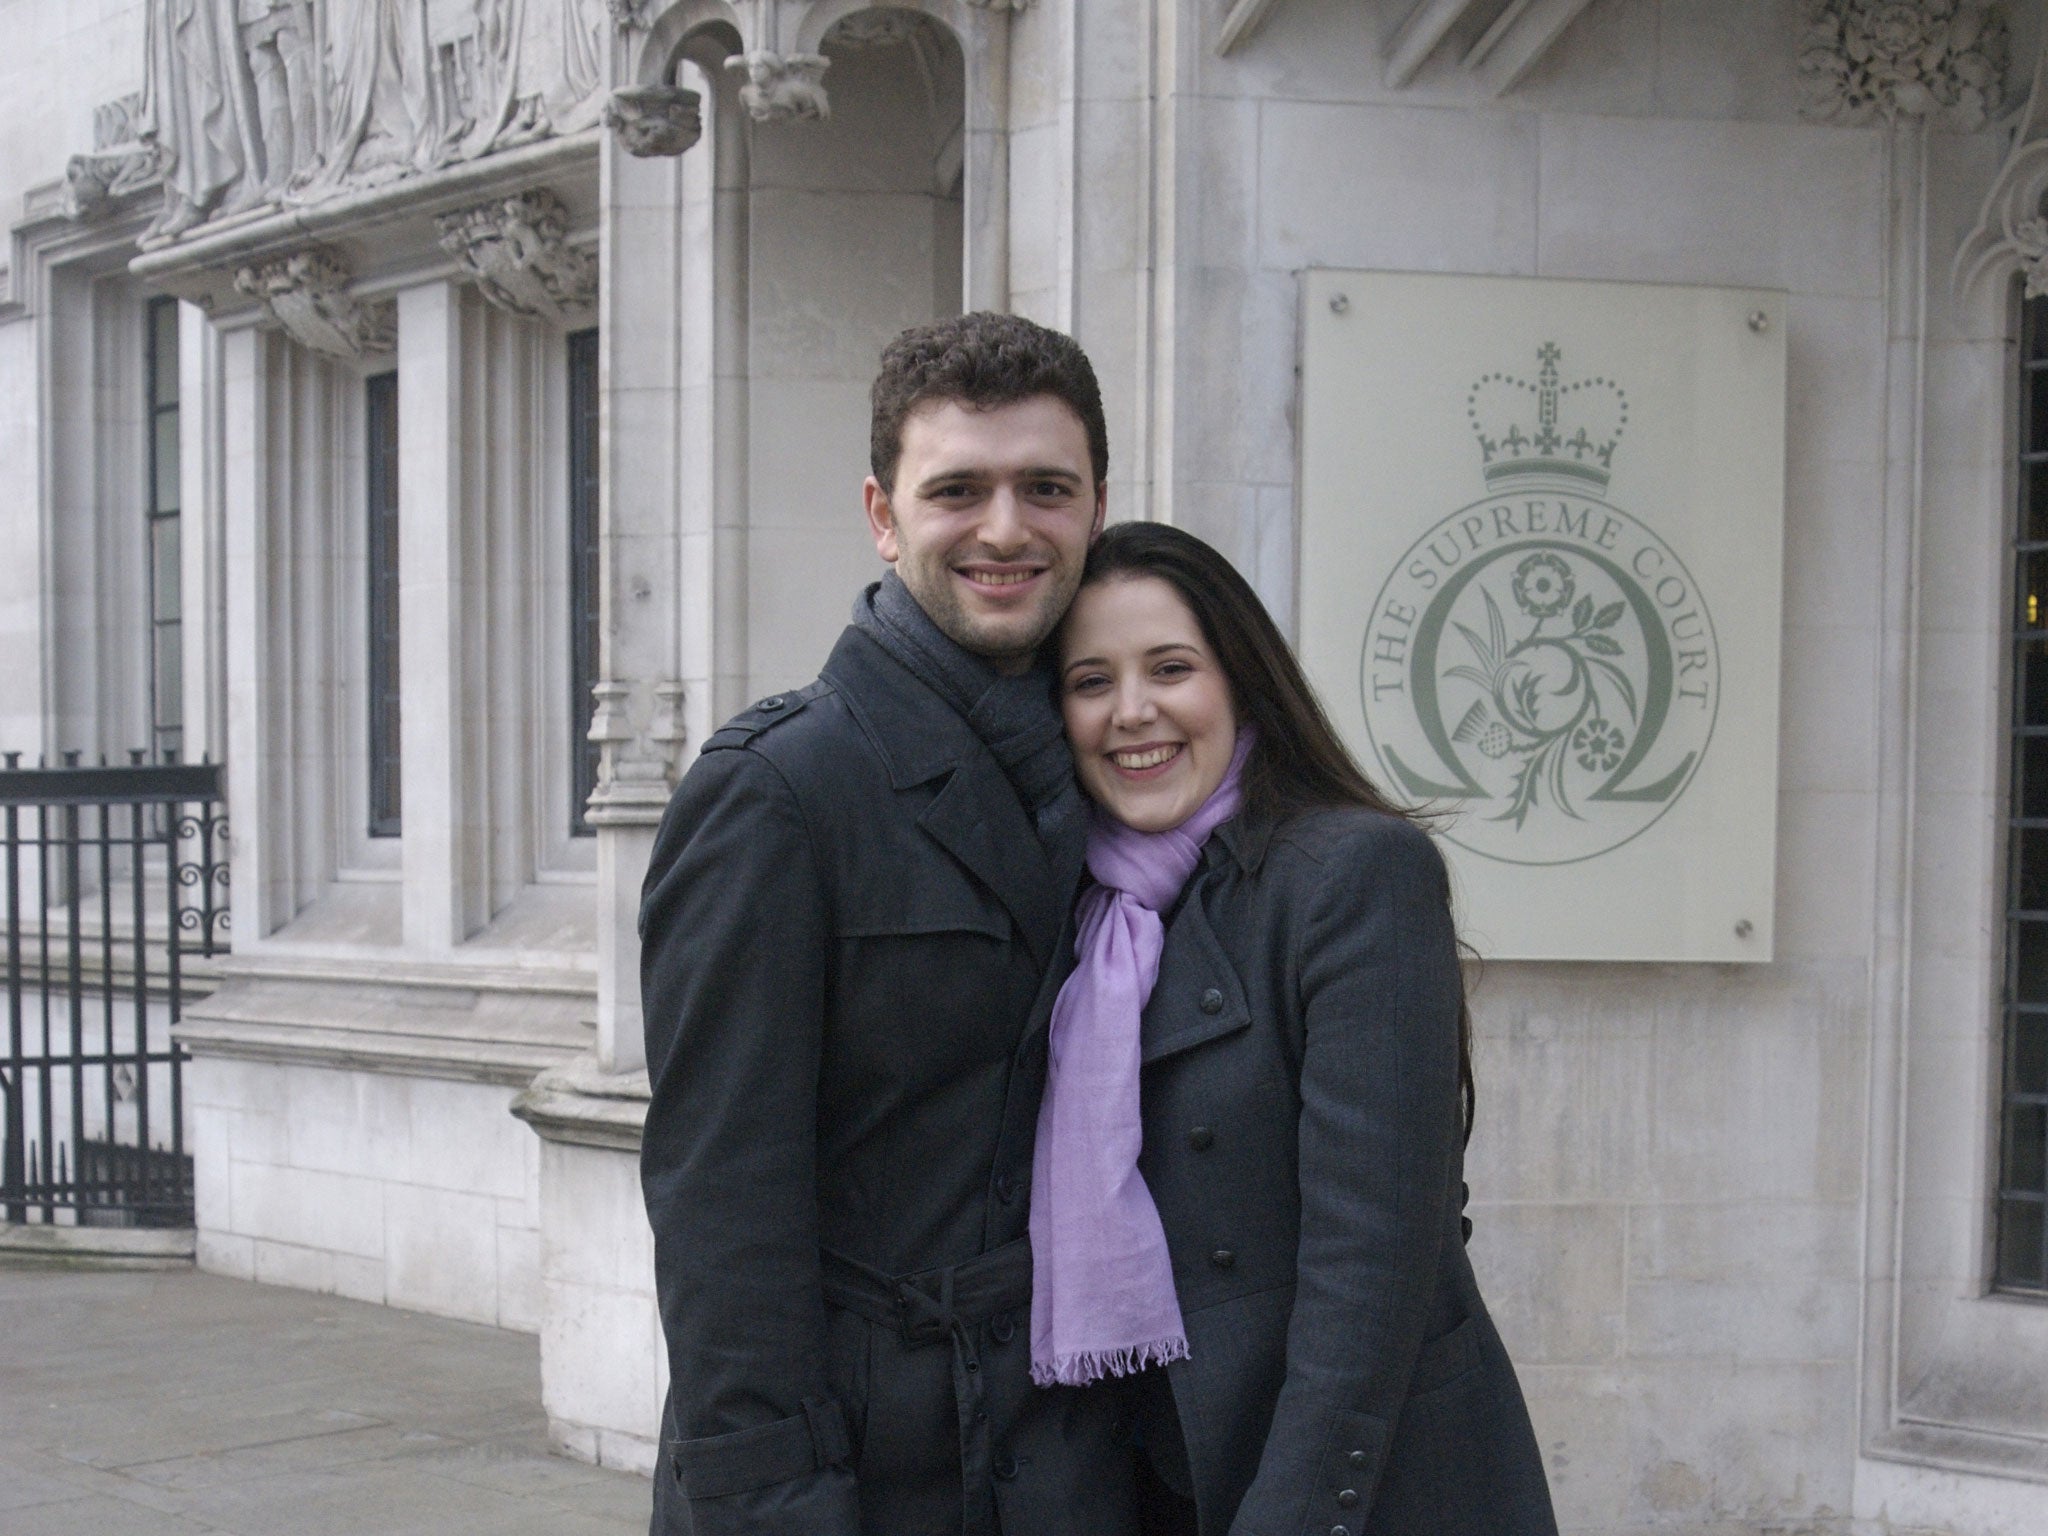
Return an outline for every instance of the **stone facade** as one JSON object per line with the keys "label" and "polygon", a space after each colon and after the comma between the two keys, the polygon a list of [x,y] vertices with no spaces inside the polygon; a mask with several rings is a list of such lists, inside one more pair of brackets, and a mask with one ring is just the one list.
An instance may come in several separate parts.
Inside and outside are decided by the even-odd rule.
{"label": "stone facade", "polygon": [[[152,297],[178,296],[185,742],[229,764],[235,959],[186,1027],[205,1265],[535,1331],[557,1440],[578,1456],[645,1468],[663,1382],[632,1152],[643,1098],[632,913],[655,817],[687,753],[740,704],[809,677],[875,562],[856,508],[874,352],[901,325],[965,307],[1010,307],[1077,333],[1101,371],[1112,434],[1112,516],[1171,518],[1232,554],[1286,624],[1295,606],[1299,274],[1328,267],[1755,286],[1787,293],[1789,390],[1776,957],[1756,966],[1489,964],[1476,979],[1475,1258],[1530,1395],[1565,1529],[1588,1536],[1784,1531],[2022,1536],[2048,1499],[2048,1307],[1987,1288],[1996,1050],[2013,295],[2048,285],[2048,104],[2040,7],[1986,0],[1535,0],[921,0],[877,11],[852,0],[334,0],[311,6],[168,0],[17,7],[0,103],[0,198],[17,211],[0,305],[0,512],[14,558],[0,572],[0,749],[121,751],[146,731],[140,318]],[[399,391],[397,600],[403,836],[369,835],[366,380],[390,372]],[[598,329],[596,691],[570,701],[568,336]],[[602,747],[584,836],[570,834],[571,760],[585,731]]]}

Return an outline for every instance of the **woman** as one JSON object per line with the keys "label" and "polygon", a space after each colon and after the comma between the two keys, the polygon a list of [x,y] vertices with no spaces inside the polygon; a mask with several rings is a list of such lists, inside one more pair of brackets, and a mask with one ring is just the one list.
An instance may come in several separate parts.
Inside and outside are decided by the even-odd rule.
{"label": "woman", "polygon": [[1162,1487],[1152,1528],[1211,1536],[1553,1535],[1555,1528],[1542,1465],[1514,1372],[1482,1303],[1461,1240],[1462,1152],[1472,1101],[1460,971],[1444,866],[1428,834],[1376,791],[1339,743],[1278,632],[1246,583],[1212,548],[1169,526],[1122,524],[1099,540],[1058,641],[1061,699],[1080,781],[1098,805],[1075,969],[1056,1005],[1032,1196],[1034,1372],[1042,1382],[1131,1374],[1144,1452]]}

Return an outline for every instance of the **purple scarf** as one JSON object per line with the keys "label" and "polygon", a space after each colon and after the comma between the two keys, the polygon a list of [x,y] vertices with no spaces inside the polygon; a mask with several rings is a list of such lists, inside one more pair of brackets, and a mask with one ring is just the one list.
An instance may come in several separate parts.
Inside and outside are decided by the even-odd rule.
{"label": "purple scarf", "polygon": [[1037,1127],[1030,1205],[1033,1287],[1031,1322],[1032,1378],[1040,1386],[1085,1384],[1106,1374],[1122,1375],[1187,1356],[1188,1348],[1160,1218],[1137,1165],[1142,1139],[1140,1111],[1140,1019],[1157,978],[1165,940],[1162,916],[1195,869],[1210,833],[1239,810],[1241,776],[1254,733],[1240,728],[1229,769],[1207,800],[1180,826],[1156,833],[1136,832],[1097,808],[1090,823],[1086,864],[1097,882],[1080,900],[1075,969],[1058,993],[1050,1022],[1048,1079]]}

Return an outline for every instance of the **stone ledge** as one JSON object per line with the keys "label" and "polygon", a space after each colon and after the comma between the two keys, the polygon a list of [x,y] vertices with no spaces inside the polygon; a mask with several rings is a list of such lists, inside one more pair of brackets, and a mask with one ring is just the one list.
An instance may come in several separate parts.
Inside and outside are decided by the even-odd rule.
{"label": "stone ledge", "polygon": [[128,1228],[82,1225],[0,1224],[0,1260],[89,1266],[95,1268],[162,1268],[190,1266],[195,1255],[196,1233],[192,1228]]}
{"label": "stone ledge", "polygon": [[510,1112],[530,1125],[542,1140],[638,1155],[650,1091],[644,1071],[610,1074],[599,1067],[593,1055],[587,1054],[538,1075],[514,1100]]}
{"label": "stone ledge", "polygon": [[581,978],[385,965],[372,974],[345,976],[300,963],[287,964],[234,963],[213,993],[188,1011],[173,1035],[192,1055],[447,1079],[516,1088],[588,1050],[591,1040],[592,986]]}
{"label": "stone ledge", "polygon": [[1881,1432],[1868,1435],[1861,1453],[1871,1458],[1958,1473],[2048,1483],[2048,1439],[1921,1422],[1900,1422]]}

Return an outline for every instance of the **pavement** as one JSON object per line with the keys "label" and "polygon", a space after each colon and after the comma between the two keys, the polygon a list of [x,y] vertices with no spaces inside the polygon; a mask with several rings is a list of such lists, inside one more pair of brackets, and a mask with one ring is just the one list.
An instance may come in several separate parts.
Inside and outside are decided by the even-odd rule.
{"label": "pavement", "polygon": [[549,1452],[541,1404],[537,1341],[532,1336],[198,1273],[191,1269],[109,1270],[0,1259],[0,1536],[458,1536],[645,1536],[650,1494],[644,1478],[580,1464]]}

